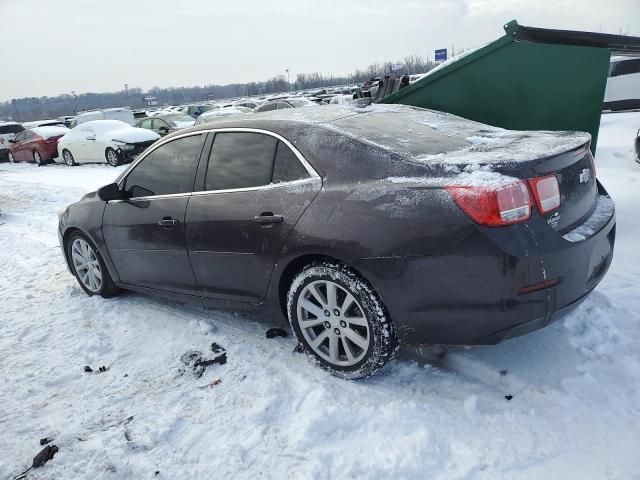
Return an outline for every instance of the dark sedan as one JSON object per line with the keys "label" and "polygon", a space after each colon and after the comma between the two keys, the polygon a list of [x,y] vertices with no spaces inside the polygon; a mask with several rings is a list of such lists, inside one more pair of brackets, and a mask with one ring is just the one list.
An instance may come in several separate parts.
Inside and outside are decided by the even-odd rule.
{"label": "dark sedan", "polygon": [[134,125],[136,127],[151,130],[162,136],[193,126],[195,122],[194,118],[188,115],[180,114],[165,114],[143,119]]}
{"label": "dark sedan", "polygon": [[256,308],[286,316],[305,351],[319,365],[344,379],[371,375],[393,357],[399,343],[492,344],[545,326],[579,303],[604,277],[612,258],[615,233],[614,204],[596,178],[587,133],[510,132],[434,111],[398,106],[353,107],[331,106],[237,117],[172,134],[154,144],[111,184],[89,194],[60,213],[59,238],[69,268],[86,294],[110,297],[121,288],[216,306]]}

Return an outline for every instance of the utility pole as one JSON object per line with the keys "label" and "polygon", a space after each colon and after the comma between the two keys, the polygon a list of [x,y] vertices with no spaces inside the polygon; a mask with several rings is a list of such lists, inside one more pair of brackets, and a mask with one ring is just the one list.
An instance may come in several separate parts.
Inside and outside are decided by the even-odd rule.
{"label": "utility pole", "polygon": [[287,86],[288,86],[287,90],[289,93],[291,89],[290,87],[289,74],[289,70],[288,68],[286,69],[285,70],[287,74]]}

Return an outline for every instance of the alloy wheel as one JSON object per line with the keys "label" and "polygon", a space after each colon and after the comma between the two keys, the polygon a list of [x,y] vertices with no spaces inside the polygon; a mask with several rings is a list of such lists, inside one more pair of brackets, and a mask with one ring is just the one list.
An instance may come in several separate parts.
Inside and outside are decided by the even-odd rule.
{"label": "alloy wheel", "polygon": [[87,289],[94,293],[98,293],[102,286],[102,273],[99,261],[92,247],[83,238],[77,238],[73,241],[71,250],[73,265],[79,279]]}
{"label": "alloy wheel", "polygon": [[42,164],[42,160],[41,156],[38,151],[34,151],[33,153],[33,157],[36,164],[40,166]]}
{"label": "alloy wheel", "polygon": [[116,167],[119,163],[119,159],[117,154],[112,148],[108,149],[106,154],[107,160],[108,163],[112,166]]}
{"label": "alloy wheel", "polygon": [[14,155],[10,152],[9,151],[8,156],[9,162],[12,164],[16,163]]}
{"label": "alloy wheel", "polygon": [[306,285],[299,295],[297,303],[297,317],[301,332],[309,346],[318,356],[336,366],[353,366],[362,360],[368,352],[370,343],[370,336],[369,325],[361,306],[351,293],[340,285],[329,280],[317,280]]}
{"label": "alloy wheel", "polygon": [[63,153],[63,158],[65,162],[68,166],[73,166],[74,164],[74,159],[72,155],[68,150],[64,150]]}

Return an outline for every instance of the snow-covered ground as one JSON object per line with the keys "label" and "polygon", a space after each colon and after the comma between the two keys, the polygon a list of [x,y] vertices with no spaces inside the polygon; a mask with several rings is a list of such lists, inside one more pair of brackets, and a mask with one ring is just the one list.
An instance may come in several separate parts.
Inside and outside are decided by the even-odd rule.
{"label": "snow-covered ground", "polygon": [[[573,315],[541,331],[494,346],[449,349],[445,354],[434,348],[402,349],[399,358],[372,379],[350,382],[333,378],[293,351],[296,342],[291,338],[266,340],[264,333],[270,322],[129,293],[110,300],[86,297],[64,266],[56,235],[57,211],[86,192],[110,181],[122,170],[106,166],[68,167],[0,164],[0,479],[11,478],[29,466],[43,436],[53,437],[59,451],[49,464],[32,472],[32,478],[53,479],[258,479],[362,479],[629,479],[640,478],[640,168],[633,160],[633,136],[640,125],[640,112],[604,115],[596,163],[599,177],[616,201],[618,223],[616,251],[609,275]],[[180,355],[191,349],[206,351],[213,340],[228,349],[228,364],[209,367],[201,379],[180,372]],[[111,367],[104,373],[84,374],[84,365]]]}

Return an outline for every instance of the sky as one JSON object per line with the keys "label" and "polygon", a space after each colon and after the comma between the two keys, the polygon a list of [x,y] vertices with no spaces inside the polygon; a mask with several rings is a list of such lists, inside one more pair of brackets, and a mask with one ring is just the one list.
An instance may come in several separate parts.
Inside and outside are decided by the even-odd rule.
{"label": "sky", "polygon": [[392,2],[388,0],[282,0],[224,0],[0,0],[0,101],[29,96],[53,96],[64,93],[102,92],[123,90],[125,84],[147,90],[153,87],[186,86],[267,80],[290,69],[291,81],[299,71],[346,74],[377,61],[395,61],[414,53],[433,60],[433,50],[439,48],[466,49],[492,41],[503,35],[502,25],[513,18],[523,25],[632,35],[640,36],[640,0],[410,0]]}

